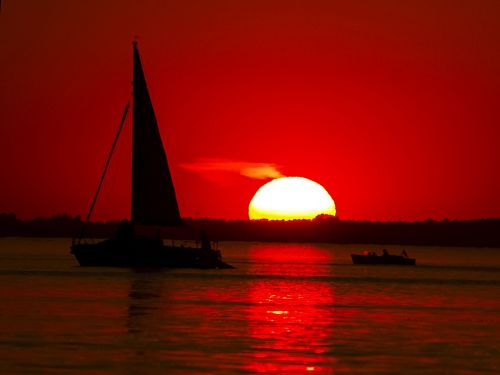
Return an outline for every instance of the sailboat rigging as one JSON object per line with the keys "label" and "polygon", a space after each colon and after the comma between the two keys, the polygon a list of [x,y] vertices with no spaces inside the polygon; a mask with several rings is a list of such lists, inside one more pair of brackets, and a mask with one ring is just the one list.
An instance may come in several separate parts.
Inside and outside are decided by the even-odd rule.
{"label": "sailboat rigging", "polygon": [[131,218],[131,222],[123,221],[114,237],[95,244],[89,244],[82,241],[88,223],[92,214],[112,156],[129,110],[129,103],[126,107],[97,189],[79,239],[72,244],[71,251],[81,266],[155,267],[210,268],[234,268],[222,260],[220,251],[212,249],[205,233],[202,233],[201,247],[166,246],[159,236],[155,237],[138,236],[135,232],[136,226],[181,226],[182,222],[167,158],[160,134],[155,113],[149,93],[136,41],[133,46],[133,98],[132,161]]}
{"label": "sailboat rigging", "polygon": [[81,241],[84,237],[87,226],[89,222],[98,197],[100,192],[113,154],[117,144],[130,107],[130,103],[127,103],[116,135],[114,140],[105,165],[104,169],[95,194],[81,232],[78,241]]}

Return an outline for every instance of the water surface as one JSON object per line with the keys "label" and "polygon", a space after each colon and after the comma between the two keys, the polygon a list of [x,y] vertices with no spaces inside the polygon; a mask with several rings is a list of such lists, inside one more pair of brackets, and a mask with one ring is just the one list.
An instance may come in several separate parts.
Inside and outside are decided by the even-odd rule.
{"label": "water surface", "polygon": [[[256,372],[293,373],[412,373],[495,374],[500,372],[500,249],[404,247],[410,255],[417,258],[417,267],[351,265],[349,254],[366,250],[381,252],[380,247],[347,245],[275,244],[226,242],[221,245],[225,260],[238,267],[234,270],[138,270],[103,268],[80,268],[69,253],[70,240],[64,239],[6,239],[0,239],[0,370],[4,373],[131,373],[252,373]],[[390,252],[400,253],[403,247],[386,247]]]}

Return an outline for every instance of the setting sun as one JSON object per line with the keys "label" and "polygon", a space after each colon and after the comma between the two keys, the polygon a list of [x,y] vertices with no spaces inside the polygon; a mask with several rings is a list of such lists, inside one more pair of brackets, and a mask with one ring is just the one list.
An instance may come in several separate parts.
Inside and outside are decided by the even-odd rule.
{"label": "setting sun", "polygon": [[283,177],[271,181],[264,185],[256,192],[249,205],[249,219],[254,220],[265,219],[276,220],[312,219],[321,214],[336,215],[335,203],[327,191],[319,184],[311,180],[301,177]]}

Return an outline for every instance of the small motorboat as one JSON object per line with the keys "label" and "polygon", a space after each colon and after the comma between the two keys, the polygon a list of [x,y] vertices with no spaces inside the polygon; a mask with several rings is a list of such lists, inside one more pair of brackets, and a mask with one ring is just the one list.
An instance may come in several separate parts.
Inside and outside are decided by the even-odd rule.
{"label": "small motorboat", "polygon": [[370,252],[366,251],[362,254],[351,254],[353,264],[376,265],[415,265],[417,260],[408,257],[405,251],[400,255],[396,255],[390,254],[384,249],[382,255],[378,255],[374,252]]}

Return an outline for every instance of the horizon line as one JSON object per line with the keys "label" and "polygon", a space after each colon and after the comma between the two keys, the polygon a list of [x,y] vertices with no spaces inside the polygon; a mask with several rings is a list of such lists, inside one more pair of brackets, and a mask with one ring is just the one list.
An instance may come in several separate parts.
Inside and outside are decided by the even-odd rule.
{"label": "horizon line", "polygon": [[[409,220],[399,219],[376,220],[368,219],[343,219],[339,216],[323,214],[311,219],[278,219],[274,220],[265,219],[253,220],[249,218],[226,218],[202,216],[198,217],[187,216],[185,217],[181,217],[182,220],[188,220],[197,221],[206,220],[232,222],[307,222],[330,221],[357,222],[384,223],[407,223],[446,222],[469,222],[471,221],[500,220],[500,217],[486,217],[462,219],[456,218],[451,218],[433,219],[433,218]],[[10,216],[14,216],[15,220],[20,221],[47,220],[61,218],[67,218],[73,220],[77,219],[83,222],[81,213],[74,215],[67,213],[59,213],[48,216],[33,216],[29,218],[21,218],[14,212],[0,212],[0,217]],[[123,218],[116,218],[91,220],[88,222],[99,223],[104,223],[115,222],[131,219],[121,217]]]}

